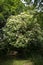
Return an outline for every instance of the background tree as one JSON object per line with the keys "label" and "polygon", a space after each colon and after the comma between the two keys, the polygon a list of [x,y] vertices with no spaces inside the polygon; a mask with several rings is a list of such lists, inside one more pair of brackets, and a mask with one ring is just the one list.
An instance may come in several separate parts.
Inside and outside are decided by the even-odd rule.
{"label": "background tree", "polygon": [[8,1],[4,0],[0,0],[0,28],[4,26],[4,22],[5,23],[7,18],[11,15],[15,15],[20,13],[24,11],[25,8],[23,3],[19,0],[18,1],[16,0],[6,0]]}

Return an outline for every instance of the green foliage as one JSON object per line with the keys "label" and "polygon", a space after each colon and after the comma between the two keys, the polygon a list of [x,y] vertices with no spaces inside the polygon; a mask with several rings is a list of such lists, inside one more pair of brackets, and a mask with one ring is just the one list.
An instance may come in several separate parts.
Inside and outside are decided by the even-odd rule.
{"label": "green foliage", "polygon": [[[0,7],[1,7],[0,12],[5,13],[6,13],[6,15],[14,13],[14,15],[16,11],[16,13],[20,13],[20,9],[22,12],[24,7],[24,6],[21,2],[20,0],[16,1],[18,0],[6,0],[8,1],[4,0],[5,1],[1,0],[4,2],[1,2]],[[17,11],[18,9],[19,11]],[[13,11],[14,11],[14,12],[13,13]],[[8,17],[8,16],[7,15],[7,17]]]}
{"label": "green foliage", "polygon": [[0,28],[4,26],[5,23],[5,19],[2,13],[0,13]]}
{"label": "green foliage", "polygon": [[42,29],[43,31],[43,12],[37,13],[37,17],[36,15],[39,25],[40,23]]}
{"label": "green foliage", "polygon": [[[20,0],[0,0],[0,13],[1,13],[0,17],[2,17],[3,16],[5,20],[7,19],[10,15],[16,15],[20,13],[25,10],[25,7],[23,3]],[[2,22],[2,21],[5,23],[2,18],[0,18],[0,22]],[[1,24],[0,24],[1,27]],[[3,25],[3,24],[2,24]],[[3,27],[3,26],[2,27]]]}
{"label": "green foliage", "polygon": [[9,44],[12,46],[16,47],[17,48],[28,48],[26,47],[30,48],[28,47],[33,48],[35,49],[36,48],[40,48],[41,44],[43,41],[43,34],[41,29],[40,24],[37,23],[37,19],[35,19],[37,18],[33,19],[33,15],[29,13],[24,13],[26,12],[19,14],[21,15],[14,16],[10,16],[7,21],[6,25],[3,29],[4,35],[5,35],[4,40],[4,42],[6,45]]}

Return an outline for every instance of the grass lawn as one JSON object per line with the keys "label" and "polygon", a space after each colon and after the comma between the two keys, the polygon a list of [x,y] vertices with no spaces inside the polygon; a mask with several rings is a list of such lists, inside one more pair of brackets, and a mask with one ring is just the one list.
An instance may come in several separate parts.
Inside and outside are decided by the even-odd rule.
{"label": "grass lawn", "polygon": [[40,55],[35,55],[37,56],[33,55],[28,58],[26,59],[20,59],[8,57],[7,58],[3,57],[5,58],[0,58],[0,65],[43,65],[43,57]]}

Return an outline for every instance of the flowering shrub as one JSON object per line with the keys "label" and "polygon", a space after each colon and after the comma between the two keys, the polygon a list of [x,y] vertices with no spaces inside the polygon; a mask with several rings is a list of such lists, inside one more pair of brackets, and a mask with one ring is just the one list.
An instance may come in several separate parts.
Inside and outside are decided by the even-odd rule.
{"label": "flowering shrub", "polygon": [[35,19],[37,18],[33,19],[33,15],[32,15],[28,13],[28,14],[24,12],[24,13],[19,14],[21,15],[14,16],[10,16],[7,21],[6,25],[3,29],[4,33],[4,41],[6,45],[7,43],[14,46],[14,47],[19,48],[23,48],[31,46],[32,48],[32,46],[36,46],[41,44],[43,39],[42,35],[42,31],[39,24],[37,23],[37,19]]}

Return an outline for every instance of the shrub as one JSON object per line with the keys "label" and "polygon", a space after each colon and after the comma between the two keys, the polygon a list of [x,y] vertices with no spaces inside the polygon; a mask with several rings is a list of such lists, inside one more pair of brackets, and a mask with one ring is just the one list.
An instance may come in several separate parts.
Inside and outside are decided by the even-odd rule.
{"label": "shrub", "polygon": [[30,48],[34,48],[32,49],[39,48],[40,48],[41,42],[42,44],[43,39],[42,34],[43,36],[42,31],[40,27],[40,24],[37,23],[37,19],[35,18],[33,21],[33,15],[24,13],[19,14],[21,15],[14,16],[10,16],[7,21],[6,25],[3,29],[4,33],[4,42],[6,45],[9,44],[12,46],[16,47],[17,48],[28,48],[26,47]]}

